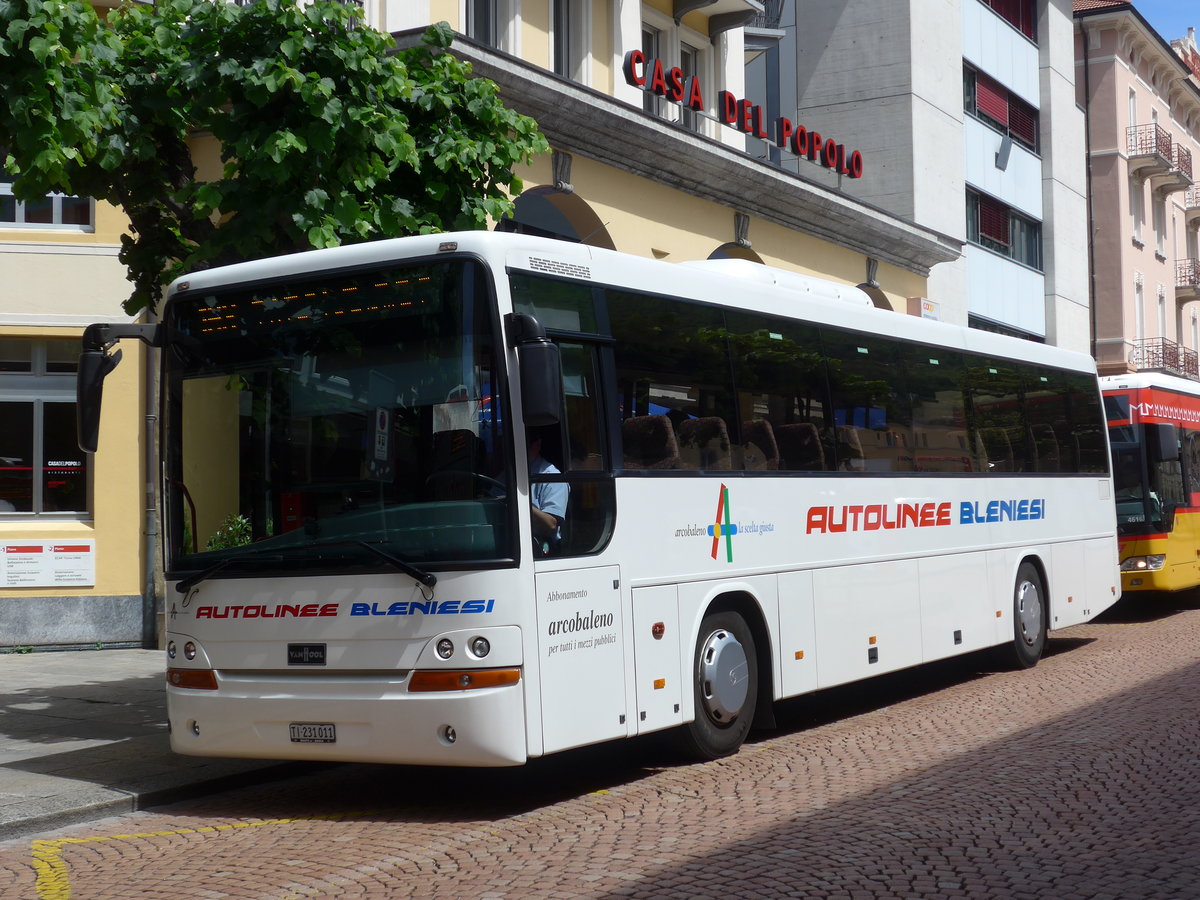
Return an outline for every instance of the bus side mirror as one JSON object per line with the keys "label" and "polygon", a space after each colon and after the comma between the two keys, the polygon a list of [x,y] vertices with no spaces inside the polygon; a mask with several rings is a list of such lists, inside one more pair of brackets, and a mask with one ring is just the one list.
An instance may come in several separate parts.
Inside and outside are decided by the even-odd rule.
{"label": "bus side mirror", "polygon": [[85,328],[82,338],[83,351],[78,362],[76,407],[77,441],[81,450],[88,453],[96,453],[101,407],[103,381],[121,360],[120,349],[110,354],[106,351],[122,338],[137,338],[152,347],[163,347],[166,335],[165,327],[159,323],[123,325],[96,323]]}
{"label": "bus side mirror", "polygon": [[1145,426],[1145,430],[1148,456],[1151,463],[1171,462],[1178,461],[1180,457],[1178,434],[1176,426],[1168,424],[1154,424]]}
{"label": "bus side mirror", "polygon": [[81,450],[87,453],[96,453],[102,400],[103,381],[121,359],[120,349],[110,355],[101,350],[87,350],[80,354],[77,375],[77,392],[76,407],[77,441]]}
{"label": "bus side mirror", "polygon": [[542,326],[534,317],[520,314],[511,314],[505,317],[510,344],[516,348],[520,370],[520,387],[525,427],[535,427],[553,425],[559,422],[563,398],[561,361],[558,346],[548,339]]}

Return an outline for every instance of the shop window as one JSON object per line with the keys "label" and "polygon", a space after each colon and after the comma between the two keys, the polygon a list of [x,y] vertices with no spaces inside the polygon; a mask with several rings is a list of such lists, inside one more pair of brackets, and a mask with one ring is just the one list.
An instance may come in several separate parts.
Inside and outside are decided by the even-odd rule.
{"label": "shop window", "polygon": [[997,81],[968,66],[964,66],[964,111],[1000,132],[1009,136],[1016,142],[1033,152],[1038,152],[1039,111],[1007,89]]}
{"label": "shop window", "polygon": [[13,177],[0,170],[0,227],[35,228],[39,230],[54,229],[66,229],[92,231],[94,227],[94,201],[88,198],[53,193],[33,201],[20,201],[13,194]]}
{"label": "shop window", "polygon": [[967,194],[967,240],[1008,257],[1038,271],[1042,270],[1041,224],[1018,213],[1000,201],[987,195],[968,189]]}
{"label": "shop window", "polygon": [[86,513],[89,507],[88,459],[77,447],[75,419],[75,362],[81,349],[79,341],[57,340],[28,341],[6,338],[0,340],[0,516],[35,516]]}

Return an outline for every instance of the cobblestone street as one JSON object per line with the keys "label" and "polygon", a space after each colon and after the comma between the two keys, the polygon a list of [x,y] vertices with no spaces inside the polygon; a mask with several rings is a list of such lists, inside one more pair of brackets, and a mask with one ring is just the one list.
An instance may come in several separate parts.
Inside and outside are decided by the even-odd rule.
{"label": "cobblestone street", "polygon": [[751,741],[733,759],[681,766],[651,742],[608,745],[537,762],[521,770],[458,770],[336,765],[300,777],[0,844],[0,896],[7,898],[295,898],[306,897],[439,898],[669,898],[872,897],[1184,898],[1200,896],[1200,762],[1200,611],[1184,600],[1121,604],[1097,622],[1056,634],[1046,658],[1030,672],[986,672],[978,659],[951,661],[782,704],[779,730]]}

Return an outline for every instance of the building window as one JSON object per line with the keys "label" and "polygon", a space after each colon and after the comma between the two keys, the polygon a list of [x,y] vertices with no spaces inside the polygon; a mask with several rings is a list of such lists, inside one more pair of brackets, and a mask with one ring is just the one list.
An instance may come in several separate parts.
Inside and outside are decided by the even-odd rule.
{"label": "building window", "polygon": [[[681,43],[680,50],[680,66],[684,79],[685,85],[691,78],[700,76],[699,70],[701,55],[700,50],[686,43]],[[695,110],[682,106],[681,111],[681,123],[691,131],[700,131],[701,120]]]}
{"label": "building window", "polygon": [[13,177],[0,170],[0,227],[17,227],[44,230],[49,229],[94,230],[94,203],[93,199],[54,193],[34,201],[19,201],[13,194]]}
{"label": "building window", "polygon": [[585,84],[589,73],[585,69],[591,37],[590,21],[591,15],[591,0],[552,0],[552,42],[551,46],[553,70],[557,75]]}
{"label": "building window", "polygon": [[1166,200],[1156,194],[1152,203],[1156,248],[1157,254],[1161,257],[1165,257],[1166,237]]}
{"label": "building window", "polygon": [[89,503],[87,460],[76,444],[75,407],[75,367],[82,346],[78,340],[29,340],[0,337],[0,447],[0,516],[35,516],[86,513]]}
{"label": "building window", "polygon": [[1018,213],[1002,202],[988,195],[968,189],[967,194],[967,239],[972,242],[1037,270],[1042,271],[1041,223]]}
{"label": "building window", "polygon": [[466,0],[466,19],[468,36],[490,47],[504,49],[501,45],[506,25],[507,9],[507,0]]}
{"label": "building window", "polygon": [[[659,59],[662,44],[661,31],[649,25],[642,23],[642,51],[647,61]],[[657,116],[662,116],[665,103],[663,98],[649,91],[644,91],[643,96],[643,108],[645,112]]]}
{"label": "building window", "polygon": [[1031,40],[1036,41],[1036,3],[1032,0],[980,0],[984,5],[990,8],[999,16]]}
{"label": "building window", "polygon": [[553,53],[554,57],[553,66],[555,73],[563,77],[570,78],[574,75],[574,63],[571,51],[572,5],[571,0],[553,0],[552,18],[553,22]]}
{"label": "building window", "polygon": [[1008,135],[1015,141],[1033,152],[1038,152],[1039,111],[1002,86],[999,82],[968,66],[964,66],[964,111],[1002,133]]}
{"label": "building window", "polygon": [[1134,276],[1135,300],[1135,339],[1140,342],[1145,338],[1145,316],[1144,293],[1144,279],[1142,273],[1135,271]]}
{"label": "building window", "polygon": [[1132,238],[1139,246],[1143,244],[1143,228],[1145,213],[1144,183],[1135,176],[1130,179],[1129,193],[1130,199],[1130,212],[1132,219]]}

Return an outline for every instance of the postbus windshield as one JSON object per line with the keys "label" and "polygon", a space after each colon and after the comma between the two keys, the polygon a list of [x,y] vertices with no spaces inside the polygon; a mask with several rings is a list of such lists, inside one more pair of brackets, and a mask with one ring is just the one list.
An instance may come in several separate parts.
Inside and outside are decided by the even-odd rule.
{"label": "postbus windshield", "polygon": [[229,574],[242,569],[275,573],[302,566],[386,568],[387,556],[415,565],[494,563],[514,558],[510,451],[502,405],[497,318],[484,268],[466,259],[440,261],[330,274],[214,291],[181,291],[168,304],[165,320],[172,336],[165,363],[169,570],[176,575],[220,564]]}

